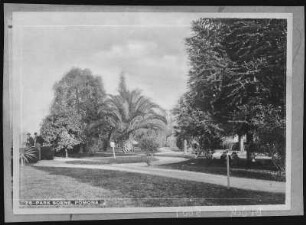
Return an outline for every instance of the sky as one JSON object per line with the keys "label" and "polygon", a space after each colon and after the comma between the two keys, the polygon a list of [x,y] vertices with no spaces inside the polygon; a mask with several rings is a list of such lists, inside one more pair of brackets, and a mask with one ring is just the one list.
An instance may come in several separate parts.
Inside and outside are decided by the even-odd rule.
{"label": "sky", "polygon": [[117,94],[120,73],[125,73],[127,85],[130,89],[139,88],[147,96],[167,110],[171,109],[177,102],[179,98],[186,90],[189,66],[184,40],[191,35],[191,21],[201,17],[201,15],[193,13],[169,13],[117,12],[90,12],[75,13],[59,12],[19,12],[13,14],[13,24],[17,38],[13,44],[20,57],[15,62],[14,66],[18,73],[20,80],[22,130],[31,133],[38,132],[43,118],[48,115],[50,106],[54,96],[53,87],[54,83],[60,80],[72,67],[89,68],[95,76],[101,76],[106,93]]}

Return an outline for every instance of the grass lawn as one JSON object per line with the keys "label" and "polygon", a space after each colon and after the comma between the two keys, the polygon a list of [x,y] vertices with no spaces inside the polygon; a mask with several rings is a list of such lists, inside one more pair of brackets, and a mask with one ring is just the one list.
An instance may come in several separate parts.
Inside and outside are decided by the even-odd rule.
{"label": "grass lawn", "polygon": [[175,179],[135,173],[88,169],[71,168],[39,167],[25,166],[22,171],[21,176],[21,183],[20,198],[29,200],[33,199],[106,199],[106,207],[149,207],[172,206],[196,206],[219,205],[243,205],[266,204],[284,204],[285,198],[284,194],[250,191],[233,188],[229,190],[224,187],[216,185]]}
{"label": "grass lawn", "polygon": [[[158,166],[158,167],[175,169],[191,171],[195,171],[199,172],[216,174],[225,175],[227,174],[227,170],[226,165],[219,160],[215,160],[211,161],[206,159],[199,158],[197,159],[192,159],[182,162],[163,165]],[[230,172],[232,176],[239,177],[243,177],[257,179],[269,180],[278,181],[285,181],[285,176],[278,175],[272,165],[266,164],[268,165],[252,164],[247,170],[245,164],[241,164],[231,167]]]}
{"label": "grass lawn", "polygon": [[[91,160],[80,160],[68,161],[65,163],[70,164],[92,164],[90,165],[99,164],[97,165],[106,164],[110,164],[114,163],[118,164],[127,163],[133,163],[146,162],[146,156],[125,156],[123,157],[120,156],[115,158],[111,157],[99,158]],[[156,161],[157,160],[156,158],[152,158],[152,161]]]}
{"label": "grass lawn", "polygon": [[[23,166],[20,175],[20,200],[49,200],[53,199],[62,200],[79,200],[83,199],[87,200],[100,199],[108,199],[108,206],[113,207],[133,206],[132,202],[127,198],[124,202],[118,201],[113,197],[115,196],[119,198],[124,197],[121,193],[115,190],[111,190],[101,187],[97,187],[93,186],[88,183],[84,182],[80,182],[73,177],[54,174],[47,171],[36,169],[38,167],[27,166]],[[58,168],[58,172],[66,169]],[[49,169],[52,171],[52,168]]]}
{"label": "grass lawn", "polygon": [[[102,152],[104,151],[98,151],[100,152],[95,152],[94,154],[86,152],[87,153],[73,153],[69,154],[69,157],[74,158],[92,157],[113,157],[113,153],[110,151]],[[146,153],[140,152],[131,152],[125,153],[121,151],[117,152],[115,152],[115,155],[118,156],[132,156],[143,155]],[[65,157],[65,155],[63,154],[59,154],[59,153],[55,156],[61,157]]]}

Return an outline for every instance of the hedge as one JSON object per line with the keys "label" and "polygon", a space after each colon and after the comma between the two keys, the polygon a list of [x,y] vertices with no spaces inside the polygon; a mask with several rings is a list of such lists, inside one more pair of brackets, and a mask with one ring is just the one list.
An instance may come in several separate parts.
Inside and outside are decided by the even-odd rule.
{"label": "hedge", "polygon": [[53,160],[54,158],[54,149],[50,146],[42,146],[41,149],[41,159],[44,160]]}
{"label": "hedge", "polygon": [[[54,158],[54,149],[50,146],[42,146],[41,149],[41,160],[53,160]],[[34,151],[34,153],[35,157],[31,158],[28,159],[29,163],[36,163],[38,161],[39,157],[39,153],[37,148],[33,147]],[[25,148],[21,148],[20,150],[21,152],[25,150]]]}

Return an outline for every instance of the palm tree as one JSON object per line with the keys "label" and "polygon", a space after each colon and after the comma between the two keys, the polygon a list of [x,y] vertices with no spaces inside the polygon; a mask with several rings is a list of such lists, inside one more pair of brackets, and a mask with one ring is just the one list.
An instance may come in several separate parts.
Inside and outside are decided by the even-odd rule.
{"label": "palm tree", "polygon": [[131,91],[127,89],[124,76],[122,75],[120,79],[119,90],[119,95],[109,95],[107,99],[103,103],[100,108],[100,120],[93,123],[89,128],[94,128],[100,126],[106,126],[106,123],[109,128],[108,132],[108,142],[113,138],[118,144],[125,145],[128,141],[132,139],[136,131],[143,130],[161,130],[165,129],[167,122],[165,115],[165,111],[157,104],[153,102],[148,98],[142,95],[141,91],[137,89]]}
{"label": "palm tree", "polygon": [[164,115],[164,111],[160,107],[160,106],[154,103],[149,99],[141,94],[141,91],[137,90],[122,92],[118,95],[114,95],[110,96],[109,103],[109,108],[113,114],[113,118],[116,123],[114,133],[114,137],[119,141],[125,141],[129,139],[137,130],[143,129],[160,130],[165,128],[165,124],[167,124],[167,121]]}

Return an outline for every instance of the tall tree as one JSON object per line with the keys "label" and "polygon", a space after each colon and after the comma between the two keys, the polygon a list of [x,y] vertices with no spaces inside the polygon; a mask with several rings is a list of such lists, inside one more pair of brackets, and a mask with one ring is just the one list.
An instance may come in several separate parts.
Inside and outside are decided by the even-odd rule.
{"label": "tall tree", "polygon": [[118,90],[119,94],[117,95],[111,95],[107,102],[108,108],[109,106],[110,117],[114,125],[113,128],[112,137],[118,141],[123,143],[134,135],[136,131],[143,130],[159,130],[164,129],[167,122],[164,114],[164,110],[160,106],[153,102],[148,98],[142,95],[141,90],[128,90],[126,85],[124,76],[122,75],[120,79],[119,88]]}
{"label": "tall tree", "polygon": [[222,127],[226,134],[247,134],[247,141],[252,144],[257,128],[257,123],[254,122],[254,118],[257,118],[258,110],[256,110],[258,105],[270,105],[275,108],[280,108],[280,116],[285,117],[285,87],[286,55],[286,20],[278,19],[205,19],[203,18],[193,22],[192,27],[193,35],[186,39],[187,51],[188,51],[191,68],[189,72],[189,87],[188,96],[190,105],[194,110],[198,110],[209,114],[214,122]]}
{"label": "tall tree", "polygon": [[222,129],[215,123],[211,116],[209,112],[206,112],[194,109],[190,104],[188,100],[186,93],[185,95],[181,97],[177,106],[173,109],[173,113],[175,116],[177,124],[175,128],[176,135],[179,141],[182,142],[186,140],[190,143],[191,141],[196,140],[199,142],[201,150],[208,151],[220,146]]}
{"label": "tall tree", "polygon": [[[98,119],[99,115],[98,109],[103,103],[106,97],[101,78],[93,75],[90,70],[86,69],[73,68],[67,73],[64,76],[61,80],[54,85],[54,99],[50,109],[50,113],[43,122],[41,129],[41,132],[45,139],[48,140],[57,146],[57,150],[64,149],[71,149],[77,145],[85,145],[89,143],[93,137],[93,133],[92,130],[88,129],[91,122]],[[98,136],[97,132],[95,135]]]}

